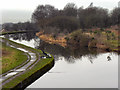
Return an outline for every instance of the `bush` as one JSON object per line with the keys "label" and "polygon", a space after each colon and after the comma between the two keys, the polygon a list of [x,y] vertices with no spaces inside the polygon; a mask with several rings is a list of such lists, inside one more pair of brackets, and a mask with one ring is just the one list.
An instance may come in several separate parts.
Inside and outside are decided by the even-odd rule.
{"label": "bush", "polygon": [[90,41],[88,47],[91,48],[92,47],[96,48],[97,41],[96,40],[92,40],[91,43]]}
{"label": "bush", "polygon": [[94,31],[94,34],[97,34],[97,31]]}
{"label": "bush", "polygon": [[106,31],[106,33],[111,33],[111,31]]}
{"label": "bush", "polygon": [[69,39],[69,37],[65,37],[65,40],[68,41]]}
{"label": "bush", "polygon": [[90,37],[82,33],[81,30],[77,30],[77,31],[72,32],[69,37],[70,37],[68,41],[66,42],[70,43],[74,46],[88,47],[88,45],[91,39]]}
{"label": "bush", "polygon": [[104,29],[102,28],[99,30],[104,31]]}

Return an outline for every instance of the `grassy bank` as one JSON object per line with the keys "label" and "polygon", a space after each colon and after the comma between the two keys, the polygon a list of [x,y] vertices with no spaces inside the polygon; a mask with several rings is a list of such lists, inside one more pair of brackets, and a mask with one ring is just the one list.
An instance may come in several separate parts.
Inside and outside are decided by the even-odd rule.
{"label": "grassy bank", "polygon": [[13,34],[17,33],[21,33],[34,32],[39,32],[37,31],[30,30],[26,31],[11,31],[1,32],[0,35]]}
{"label": "grassy bank", "polygon": [[[33,68],[28,70],[24,73],[21,75],[15,78],[8,83],[5,84],[5,86],[4,84],[2,88],[4,89],[7,88],[13,88],[17,85],[23,81],[28,78],[35,73],[44,68],[44,67],[52,62],[53,62],[54,59],[52,55],[52,58],[41,59]],[[37,61],[39,57],[39,56],[43,56],[43,52],[42,54],[41,50],[35,49],[32,48],[21,44],[15,43],[17,42],[10,41],[7,39],[3,39],[5,40],[12,44],[16,44],[18,46],[16,47],[21,47],[36,53],[37,57]],[[40,54],[37,54],[38,53]]]}
{"label": "grassy bank", "polygon": [[52,59],[43,59],[36,64],[32,69],[27,71],[23,74],[15,78],[11,81],[2,87],[5,88],[13,88],[17,85],[22,81],[23,81],[27,78],[28,78],[35,73],[42,69],[48,64],[49,64],[53,61],[53,57]]}
{"label": "grassy bank", "polygon": [[44,34],[40,35],[41,33],[42,32],[38,32],[37,34],[36,32],[36,36],[37,36],[42,40],[48,43],[53,44],[58,44],[64,47],[66,46],[66,40],[64,39],[65,37],[66,36],[54,38],[54,36],[49,34]]}
{"label": "grassy bank", "polygon": [[76,30],[78,31],[75,31],[71,33],[66,37],[68,47],[69,45],[73,47],[81,46],[91,48],[96,48],[105,50],[110,51],[115,51],[119,52],[118,46],[119,48],[120,46],[120,42],[118,40],[119,36],[118,35],[118,31],[116,30],[103,30],[105,31],[101,30],[97,30],[91,31],[93,30],[83,32],[80,30]]}
{"label": "grassy bank", "polygon": [[0,46],[1,47],[3,48],[0,48],[1,51],[2,49],[2,57],[1,55],[2,59],[0,62],[2,62],[2,66],[0,70],[1,73],[0,74],[2,74],[18,66],[27,60],[27,57],[24,52],[21,51],[14,48],[8,46],[4,43],[2,43],[2,46]]}
{"label": "grassy bank", "polygon": [[36,34],[40,39],[48,43],[52,44],[56,44],[60,45],[64,47],[76,48],[81,47],[96,48],[108,51],[111,51],[120,52],[119,48],[120,46],[120,42],[118,42],[118,39],[120,39],[119,35],[118,30],[117,30],[113,28],[107,28],[103,29],[97,28],[95,29],[80,30],[76,30],[72,32],[62,36],[59,35],[55,38],[53,38],[52,34],[50,34],[48,35],[43,33],[43,34],[40,32]]}

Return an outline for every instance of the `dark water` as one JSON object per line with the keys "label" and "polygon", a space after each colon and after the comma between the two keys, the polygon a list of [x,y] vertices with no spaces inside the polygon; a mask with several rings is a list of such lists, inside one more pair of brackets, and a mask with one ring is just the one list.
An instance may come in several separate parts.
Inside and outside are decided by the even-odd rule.
{"label": "dark water", "polygon": [[109,52],[108,53],[104,52],[100,52],[99,50],[93,49],[91,50],[87,48],[79,48],[75,49],[71,47],[72,48],[65,48],[58,45],[53,45],[46,43],[35,36],[35,33],[23,33],[25,34],[20,34],[6,35],[5,37],[9,38],[9,39],[19,43],[21,43],[34,48],[41,49],[50,53],[54,56],[55,60],[55,66],[49,71],[40,78],[34,82],[34,83],[27,87],[30,88],[118,88],[118,55],[117,53]]}

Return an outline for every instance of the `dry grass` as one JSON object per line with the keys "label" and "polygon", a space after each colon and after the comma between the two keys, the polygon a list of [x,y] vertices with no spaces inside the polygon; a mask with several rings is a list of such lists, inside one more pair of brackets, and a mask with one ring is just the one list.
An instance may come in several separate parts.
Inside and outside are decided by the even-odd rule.
{"label": "dry grass", "polygon": [[54,36],[46,34],[41,34],[41,32],[36,33],[36,35],[42,40],[48,43],[53,44],[58,44],[64,47],[66,46],[66,43],[65,36],[61,37],[62,36],[58,36],[56,39],[52,37]]}

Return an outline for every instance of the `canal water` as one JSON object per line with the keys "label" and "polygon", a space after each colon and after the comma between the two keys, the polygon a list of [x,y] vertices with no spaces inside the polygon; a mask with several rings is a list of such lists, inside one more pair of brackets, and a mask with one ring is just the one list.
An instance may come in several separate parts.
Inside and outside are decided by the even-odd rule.
{"label": "canal water", "polygon": [[116,53],[110,52],[104,52],[94,49],[90,50],[86,48],[80,48],[74,49],[76,48],[65,48],[57,45],[53,45],[46,43],[35,36],[35,33],[23,33],[25,34],[20,34],[10,35],[4,36],[7,38],[16,42],[29,46],[34,48],[41,49],[48,52],[54,56],[55,60],[55,64],[53,68],[37,80],[33,83],[26,88],[118,88],[118,56],[120,56]]}

